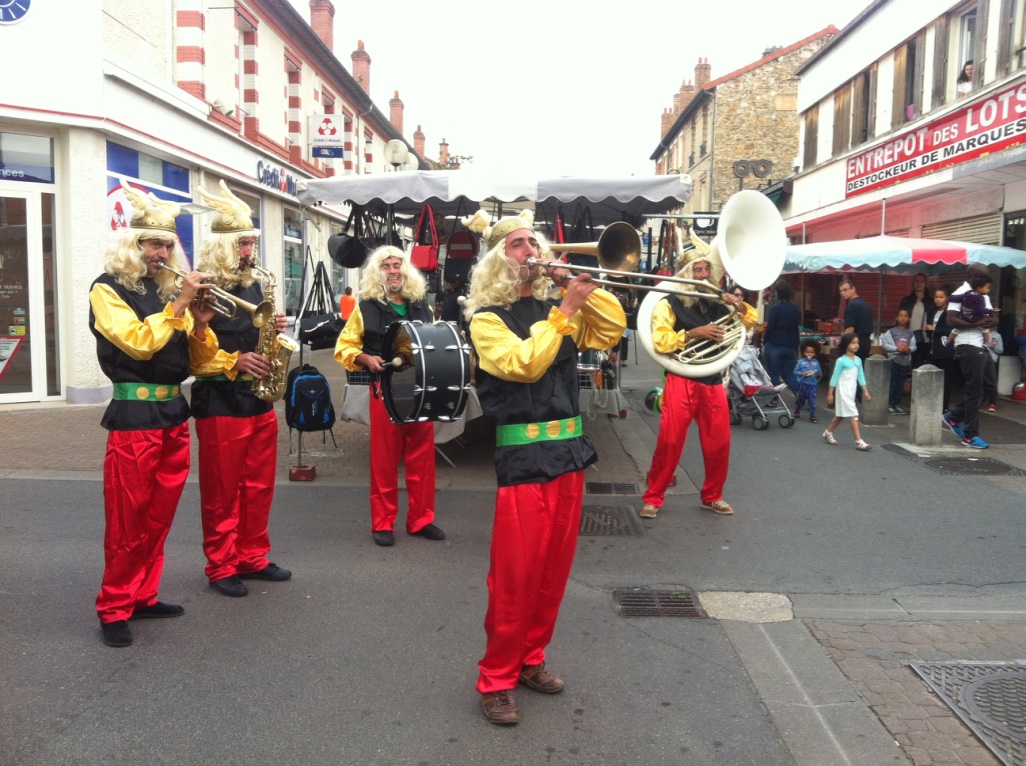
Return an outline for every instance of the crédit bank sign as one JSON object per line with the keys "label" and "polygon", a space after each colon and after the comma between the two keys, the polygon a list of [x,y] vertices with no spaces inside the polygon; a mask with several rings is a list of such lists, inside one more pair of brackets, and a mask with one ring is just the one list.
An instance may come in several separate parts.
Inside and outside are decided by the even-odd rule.
{"label": "cr\u00e9dit bank sign", "polygon": [[1026,136],[1026,82],[1021,82],[992,95],[976,101],[936,121],[907,132],[847,160],[845,197],[850,198],[889,185],[895,184],[1021,144]]}
{"label": "cr\u00e9dit bank sign", "polygon": [[258,183],[267,187],[289,194],[293,196],[297,196],[297,179],[286,171],[285,169],[276,167],[261,160],[257,164],[257,177]]}

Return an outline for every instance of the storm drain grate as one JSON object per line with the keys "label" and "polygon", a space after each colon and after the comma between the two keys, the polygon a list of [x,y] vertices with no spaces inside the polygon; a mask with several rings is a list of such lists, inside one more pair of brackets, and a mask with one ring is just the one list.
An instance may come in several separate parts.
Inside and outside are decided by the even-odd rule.
{"label": "storm drain grate", "polygon": [[1026,476],[1026,471],[1017,468],[992,458],[978,457],[972,455],[921,457],[909,450],[898,445],[884,444],[882,449],[903,457],[939,473],[949,475],[1004,476]]}
{"label": "storm drain grate", "polygon": [[692,589],[674,590],[656,590],[640,588],[636,589],[614,589],[613,598],[616,614],[623,617],[677,617],[707,619],[708,617],[700,603],[697,594]]}
{"label": "storm drain grate", "polygon": [[969,475],[993,475],[1016,476],[1026,475],[1023,471],[1000,461],[989,458],[951,457],[935,457],[922,460],[924,465],[935,471],[946,474]]}
{"label": "storm drain grate", "polygon": [[1026,761],[1026,665],[1010,663],[984,663],[962,662],[932,663],[914,662],[910,665],[942,699],[1002,762],[1009,766],[1023,766]]}
{"label": "storm drain grate", "polygon": [[640,494],[638,485],[634,483],[586,482],[586,494],[605,495],[636,495]]}
{"label": "storm drain grate", "polygon": [[644,529],[633,508],[583,505],[579,533],[583,536],[644,536]]}

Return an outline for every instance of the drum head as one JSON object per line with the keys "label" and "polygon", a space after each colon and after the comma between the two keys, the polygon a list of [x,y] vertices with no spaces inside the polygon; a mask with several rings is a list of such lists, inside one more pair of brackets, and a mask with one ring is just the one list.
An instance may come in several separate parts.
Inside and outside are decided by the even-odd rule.
{"label": "drum head", "polygon": [[383,402],[390,417],[396,423],[455,420],[462,416],[468,400],[470,375],[469,348],[459,335],[455,325],[448,323],[425,324],[420,322],[402,321],[391,324],[386,334],[382,356],[387,361],[398,357],[404,361],[400,367],[388,367],[382,379]]}

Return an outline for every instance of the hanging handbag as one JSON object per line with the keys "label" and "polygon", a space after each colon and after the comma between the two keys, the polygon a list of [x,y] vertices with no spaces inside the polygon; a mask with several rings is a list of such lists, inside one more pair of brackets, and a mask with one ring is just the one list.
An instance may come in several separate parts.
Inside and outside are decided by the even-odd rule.
{"label": "hanging handbag", "polygon": [[333,261],[345,268],[360,268],[363,264],[368,253],[363,226],[364,213],[360,207],[353,205],[345,230],[331,236],[328,241],[328,252]]}
{"label": "hanging handbag", "polygon": [[[417,227],[417,233],[411,254],[411,264],[422,272],[430,272],[438,269],[439,243],[433,210],[430,205],[424,205],[421,211]],[[425,234],[431,238],[425,243]]]}
{"label": "hanging handbag", "polygon": [[313,283],[299,317],[297,334],[300,341],[309,345],[313,351],[334,346],[345,324],[340,313],[332,311],[336,304],[324,261],[319,261],[316,266]]}

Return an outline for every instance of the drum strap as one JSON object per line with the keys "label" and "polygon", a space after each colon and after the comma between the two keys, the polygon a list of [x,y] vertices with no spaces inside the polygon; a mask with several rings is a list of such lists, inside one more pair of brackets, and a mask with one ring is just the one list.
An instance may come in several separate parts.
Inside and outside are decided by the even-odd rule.
{"label": "drum strap", "polygon": [[579,437],[582,433],[582,423],[581,416],[571,418],[537,423],[503,425],[497,426],[496,446],[513,446],[530,444],[535,442],[563,440]]}

